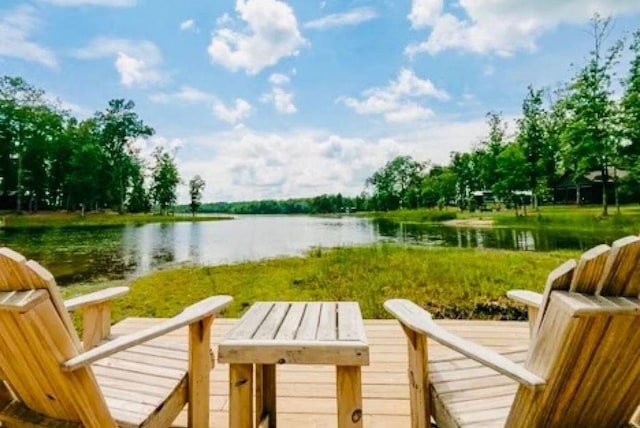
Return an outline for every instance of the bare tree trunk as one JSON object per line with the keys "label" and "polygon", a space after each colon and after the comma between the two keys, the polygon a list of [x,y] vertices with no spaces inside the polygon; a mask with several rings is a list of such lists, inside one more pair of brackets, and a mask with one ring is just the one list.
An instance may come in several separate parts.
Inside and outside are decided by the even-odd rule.
{"label": "bare tree trunk", "polygon": [[602,174],[602,206],[603,210],[602,215],[604,216],[608,216],[608,209],[607,190],[606,186],[608,181],[608,173],[606,165],[605,167]]}
{"label": "bare tree trunk", "polygon": [[615,167],[614,170],[614,178],[613,176],[614,184],[614,191],[616,210],[618,215],[622,214],[621,213],[620,203],[619,198],[619,190],[617,173],[617,169]]}

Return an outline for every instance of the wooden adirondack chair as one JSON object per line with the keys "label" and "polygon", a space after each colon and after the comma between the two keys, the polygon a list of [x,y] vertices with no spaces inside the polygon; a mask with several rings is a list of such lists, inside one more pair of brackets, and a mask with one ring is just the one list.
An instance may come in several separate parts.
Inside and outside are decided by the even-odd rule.
{"label": "wooden adirondack chair", "polygon": [[[210,330],[214,315],[232,300],[227,296],[216,296],[199,302],[172,319],[160,322],[152,328],[108,341],[110,319],[109,300],[125,292],[126,288],[111,289],[63,302],[51,274],[39,265],[6,248],[0,248],[0,422],[7,427],[98,427],[169,426],[187,402],[189,426],[209,427],[209,375],[212,365],[210,346]],[[185,326],[189,326],[189,347],[179,344],[148,341]],[[84,347],[80,341],[67,310],[84,309]]]}
{"label": "wooden adirondack chair", "polygon": [[[388,300],[384,307],[399,320],[409,340],[409,371],[412,427],[428,427],[432,415],[439,427],[485,426],[508,427],[619,427],[628,425],[640,402],[640,245],[640,237],[630,236],[617,241],[610,247],[602,245],[584,253],[579,262],[569,261],[550,273],[543,296],[524,292],[511,293],[513,297],[529,303],[535,316],[528,353],[511,353],[508,358],[489,349],[453,335],[433,322],[428,312],[407,300]],[[463,355],[446,361],[427,362],[427,336]]]}

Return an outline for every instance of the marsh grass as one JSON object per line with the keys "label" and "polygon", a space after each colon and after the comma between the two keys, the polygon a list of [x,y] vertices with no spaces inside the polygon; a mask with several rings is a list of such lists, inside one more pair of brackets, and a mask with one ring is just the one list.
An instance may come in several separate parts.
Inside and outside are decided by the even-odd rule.
{"label": "marsh grass", "polygon": [[100,213],[86,213],[83,218],[80,213],[58,212],[49,212],[45,213],[16,215],[15,213],[0,215],[0,227],[9,228],[50,228],[73,227],[90,227],[111,226],[133,224],[159,223],[192,222],[224,220],[231,219],[231,217],[219,216],[198,216],[194,217],[185,215],[170,216],[147,214],[126,214],[120,215],[114,212]]}
{"label": "marsh grass", "polygon": [[602,216],[602,206],[591,206],[542,206],[538,210],[528,209],[527,216],[516,216],[514,210],[504,209],[497,211],[475,212],[462,212],[455,208],[450,207],[443,211],[425,209],[362,213],[358,215],[367,217],[385,219],[398,222],[419,222],[423,223],[436,222],[442,222],[453,219],[466,219],[493,220],[495,226],[499,226],[532,229],[538,228],[555,229],[563,231],[586,231],[603,230],[637,234],[640,233],[640,205],[630,205],[622,206],[619,214],[614,206],[609,206],[609,216]]}
{"label": "marsh grass", "polygon": [[528,216],[500,215],[494,217],[496,224],[502,226],[535,228],[540,227],[552,229],[571,230],[579,231],[606,230],[616,230],[622,232],[636,234],[640,232],[640,206],[622,206],[619,215],[615,207],[609,206],[609,216],[603,216],[601,206],[542,206],[539,211],[530,211]]}
{"label": "marsh grass", "polygon": [[[158,272],[136,280],[131,285],[131,293],[115,303],[113,316],[116,321],[128,317],[169,317],[177,314],[185,307],[201,299],[218,294],[229,294],[235,299],[223,315],[227,317],[238,317],[255,301],[359,301],[365,318],[388,318],[382,303],[389,298],[408,298],[429,309],[435,317],[485,319],[526,319],[525,309],[510,302],[504,295],[509,289],[520,288],[541,291],[548,273],[566,259],[578,255],[574,252],[539,253],[439,248],[435,249],[411,248],[383,245],[381,246],[312,250],[306,257],[277,259],[264,261],[212,267],[186,267]],[[96,286],[67,286],[64,291],[66,297],[93,291]]]}
{"label": "marsh grass", "polygon": [[400,210],[384,212],[382,211],[367,212],[355,214],[358,216],[380,219],[384,219],[399,222],[417,222],[422,223],[437,222],[441,222],[449,220],[456,219],[458,210],[457,208],[449,208],[445,210],[431,209],[422,209]]}

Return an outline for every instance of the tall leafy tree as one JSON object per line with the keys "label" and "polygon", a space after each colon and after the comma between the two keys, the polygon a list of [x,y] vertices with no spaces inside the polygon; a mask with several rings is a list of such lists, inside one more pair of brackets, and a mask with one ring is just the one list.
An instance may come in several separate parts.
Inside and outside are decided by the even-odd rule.
{"label": "tall leafy tree", "polygon": [[530,185],[530,181],[528,175],[528,169],[527,156],[523,149],[523,146],[515,142],[507,145],[497,157],[496,180],[495,184],[492,186],[492,190],[496,196],[505,201],[511,202],[516,208],[516,215],[518,206],[522,206],[526,216],[526,210],[523,198],[517,193],[528,189]]}
{"label": "tall leafy tree", "polygon": [[626,142],[622,150],[626,166],[637,169],[636,175],[640,175],[640,67],[640,29],[633,34],[633,38],[629,48],[633,56],[628,76],[623,80],[624,88],[624,94],[621,104],[623,116],[623,131]]}
{"label": "tall leafy tree", "polygon": [[100,141],[107,160],[110,174],[109,188],[112,193],[109,202],[112,206],[117,207],[120,212],[124,212],[127,193],[131,184],[131,179],[136,171],[136,158],[133,144],[136,139],[149,137],[154,134],[154,129],[144,124],[135,111],[135,102],[122,99],[115,99],[110,101],[106,110],[97,114],[95,119],[100,131]]}
{"label": "tall leafy tree", "polygon": [[158,147],[153,154],[155,163],[152,169],[152,181],[151,192],[152,198],[159,208],[162,213],[167,214],[169,207],[175,204],[177,197],[176,193],[178,184],[180,183],[180,178],[174,156],[165,149]]}
{"label": "tall leafy tree", "polygon": [[594,47],[585,66],[579,70],[570,83],[566,105],[569,112],[569,118],[563,138],[567,148],[566,152],[574,162],[576,175],[581,175],[590,170],[595,169],[600,170],[603,183],[602,214],[608,215],[608,202],[606,186],[610,179],[609,168],[614,167],[619,154],[620,136],[617,128],[618,112],[616,104],[612,98],[612,77],[623,46],[619,40],[606,49],[605,44],[613,25],[610,19],[595,15],[591,22],[591,33],[594,43]]}
{"label": "tall leafy tree", "polygon": [[189,183],[190,203],[190,208],[193,216],[195,216],[202,203],[202,198],[204,189],[206,184],[200,175],[196,175],[191,179]]}
{"label": "tall leafy tree", "polygon": [[[546,147],[547,141],[545,133],[545,112],[543,106],[543,90],[535,89],[529,85],[527,95],[523,101],[522,112],[522,116],[517,122],[517,143],[520,147],[523,155],[524,169],[518,168],[520,173],[523,171],[528,183],[528,188],[532,191],[534,207],[538,206],[538,194],[547,188],[549,177],[546,177],[545,164],[547,158],[550,154]],[[514,149],[510,152],[515,154]],[[513,170],[513,174],[517,173]]]}
{"label": "tall leafy tree", "polygon": [[502,151],[506,143],[506,132],[507,126],[502,118],[502,114],[497,112],[489,112],[487,115],[487,124],[489,128],[488,136],[484,139],[476,150],[475,156],[477,160],[479,177],[480,182],[484,189],[491,189],[497,180],[496,176],[498,157]]}
{"label": "tall leafy tree", "polygon": [[373,189],[373,197],[378,210],[391,210],[401,208],[414,208],[418,207],[420,199],[423,174],[425,163],[419,162],[408,156],[398,156],[389,162],[367,179],[366,184]]}

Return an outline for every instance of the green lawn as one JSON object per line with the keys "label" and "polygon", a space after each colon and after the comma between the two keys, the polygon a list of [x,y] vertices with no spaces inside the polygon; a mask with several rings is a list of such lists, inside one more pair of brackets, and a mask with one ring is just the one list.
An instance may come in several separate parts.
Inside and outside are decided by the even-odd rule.
{"label": "green lawn", "polygon": [[[116,303],[114,310],[115,320],[131,317],[169,317],[179,313],[181,309],[199,300],[215,294],[229,294],[235,299],[223,316],[237,317],[254,302],[268,300],[291,301],[320,300],[359,301],[365,318],[389,318],[382,305],[385,300],[391,298],[408,298],[429,309],[436,317],[488,319],[525,319],[525,310],[511,302],[504,295],[510,289],[523,288],[541,291],[549,272],[568,258],[578,255],[574,252],[557,252],[545,253],[452,249],[403,248],[384,244],[385,246],[345,248],[330,250],[313,250],[304,258],[287,258],[214,267],[189,267],[157,272],[134,281],[131,285],[131,293]],[[72,286],[63,289],[66,298],[100,288],[95,286]]]}
{"label": "green lawn", "polygon": [[118,225],[134,224],[157,223],[204,221],[211,221],[231,219],[231,217],[219,216],[199,216],[195,217],[182,215],[171,216],[147,214],[125,214],[121,215],[113,212],[103,213],[88,213],[83,217],[78,213],[56,212],[44,212],[46,213],[16,215],[12,213],[8,214],[0,214],[0,228],[29,228],[60,227],[84,227]]}

